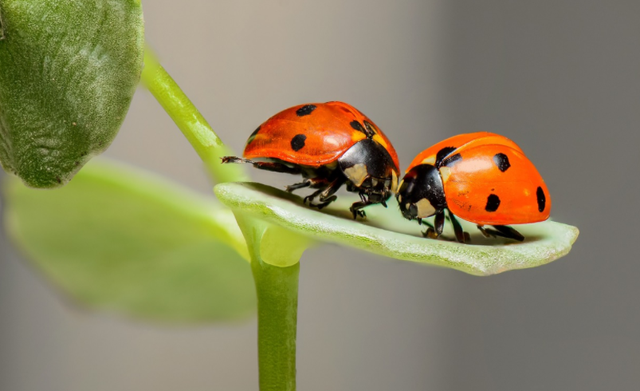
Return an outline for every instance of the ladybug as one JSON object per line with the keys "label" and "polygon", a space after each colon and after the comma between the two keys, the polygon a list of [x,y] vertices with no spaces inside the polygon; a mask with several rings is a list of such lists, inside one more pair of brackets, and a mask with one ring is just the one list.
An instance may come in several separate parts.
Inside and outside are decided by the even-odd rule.
{"label": "ladybug", "polygon": [[285,187],[288,192],[307,187],[317,190],[304,198],[304,202],[319,209],[328,205],[337,198],[334,194],[343,184],[348,191],[358,193],[362,201],[353,203],[350,208],[354,218],[366,216],[362,208],[379,203],[386,207],[386,201],[396,189],[399,175],[399,164],[397,154],[389,140],[371,120],[351,105],[341,102],[332,102],[303,104],[289,108],[268,119],[251,134],[244,149],[243,158],[228,155],[222,158],[222,163],[249,163],[258,169],[302,175],[304,181]]}
{"label": "ladybug", "polygon": [[[434,222],[423,235],[436,239],[443,231],[446,209],[454,229],[456,240],[463,243],[469,241],[469,236],[462,228],[455,216],[474,223],[485,237],[498,236],[523,241],[525,236],[507,225],[539,222],[547,219],[550,215],[551,201],[547,187],[537,170],[518,145],[504,136],[487,132],[478,132],[451,137],[425,150],[416,156],[407,169],[396,196],[403,216],[410,220],[417,220],[421,225],[423,218],[435,215]],[[494,228],[484,228],[489,224]]]}

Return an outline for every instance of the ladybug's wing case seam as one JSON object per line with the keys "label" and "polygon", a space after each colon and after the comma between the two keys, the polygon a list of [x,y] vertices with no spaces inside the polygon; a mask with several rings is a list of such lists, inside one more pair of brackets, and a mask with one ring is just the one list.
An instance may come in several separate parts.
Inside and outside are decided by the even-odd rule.
{"label": "ladybug's wing case seam", "polygon": [[405,171],[407,172],[415,166],[421,164],[427,164],[436,165],[437,156],[443,149],[447,149],[447,153],[440,157],[443,160],[456,153],[460,153],[466,149],[485,144],[504,145],[522,152],[519,146],[508,138],[494,133],[486,132],[476,132],[453,136],[438,143],[430,147],[417,155]]}
{"label": "ladybug's wing case seam", "polygon": [[[366,134],[358,131],[352,126],[352,122],[357,121],[365,127],[365,121],[373,126],[382,139],[377,141],[388,150],[396,165],[398,164],[397,154],[389,141],[374,123],[356,109],[351,106],[341,102],[330,102],[326,103],[317,103],[295,106],[285,110],[273,116],[260,126],[252,136],[245,148],[243,156],[248,159],[261,158],[276,159],[286,162],[314,167],[319,167],[334,162],[351,147],[356,143],[366,138]],[[304,110],[304,115],[296,114],[308,107],[316,107],[310,110]]]}

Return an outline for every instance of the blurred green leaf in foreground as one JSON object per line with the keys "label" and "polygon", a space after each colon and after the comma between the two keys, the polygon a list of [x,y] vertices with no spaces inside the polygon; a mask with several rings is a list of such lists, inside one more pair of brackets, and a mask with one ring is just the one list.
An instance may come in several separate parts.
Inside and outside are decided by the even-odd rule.
{"label": "blurred green leaf in foreground", "polygon": [[50,190],[29,189],[13,177],[5,183],[6,208],[5,223],[9,234],[27,258],[33,261],[41,272],[59,288],[81,304],[122,313],[138,318],[176,322],[214,321],[236,319],[255,313],[255,291],[245,243],[231,212],[210,198],[200,196],[178,186],[125,166],[102,161],[89,163],[65,188]]}

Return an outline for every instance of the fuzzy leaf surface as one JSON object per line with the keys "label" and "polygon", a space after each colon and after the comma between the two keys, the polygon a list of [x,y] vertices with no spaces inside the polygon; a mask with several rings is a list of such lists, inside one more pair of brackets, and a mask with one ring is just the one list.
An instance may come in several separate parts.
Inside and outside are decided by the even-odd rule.
{"label": "fuzzy leaf surface", "polygon": [[144,42],[142,10],[139,0],[89,0],[74,1],[42,0],[38,1],[0,0],[0,162],[5,170],[15,174],[31,187],[48,188],[63,185],[93,156],[105,150],[111,143],[124,119],[135,91],[142,69]]}

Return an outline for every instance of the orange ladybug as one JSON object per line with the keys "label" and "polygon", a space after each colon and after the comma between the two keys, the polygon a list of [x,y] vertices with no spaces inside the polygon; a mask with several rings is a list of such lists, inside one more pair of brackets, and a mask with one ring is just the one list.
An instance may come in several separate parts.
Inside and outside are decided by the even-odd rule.
{"label": "orange ladybug", "polygon": [[303,104],[286,109],[270,118],[256,129],[249,137],[243,154],[244,158],[228,156],[222,158],[222,163],[249,163],[260,169],[302,175],[304,181],[286,187],[288,192],[305,187],[319,189],[304,198],[304,202],[320,209],[337,199],[334,193],[344,184],[348,191],[360,194],[361,201],[353,203],[350,209],[354,216],[366,216],[362,208],[379,203],[386,207],[386,201],[397,188],[399,165],[397,154],[389,140],[371,120],[351,105],[341,102],[335,102]]}
{"label": "orange ladybug", "polygon": [[[539,222],[547,219],[550,215],[551,201],[547,187],[537,170],[518,145],[504,136],[487,132],[478,132],[451,137],[427,149],[416,156],[407,169],[396,196],[403,216],[410,220],[416,219],[421,225],[423,218],[435,215],[434,224],[423,235],[436,239],[442,232],[447,208],[457,241],[464,243],[469,241],[468,233],[464,233],[455,216],[477,224],[478,229],[486,236],[500,236],[520,241],[525,237],[507,225]],[[490,224],[494,229],[483,227]]]}

